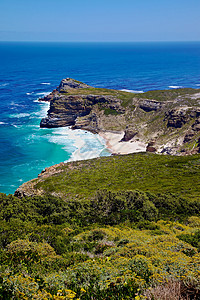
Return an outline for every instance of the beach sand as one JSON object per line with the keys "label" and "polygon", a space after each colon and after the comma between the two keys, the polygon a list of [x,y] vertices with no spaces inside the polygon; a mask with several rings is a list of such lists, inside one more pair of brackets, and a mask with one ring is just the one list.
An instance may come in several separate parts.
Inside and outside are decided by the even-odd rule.
{"label": "beach sand", "polygon": [[124,135],[124,132],[119,133],[107,132],[100,132],[99,135],[105,139],[107,148],[114,154],[126,154],[138,152],[146,152],[146,150],[147,144],[137,141],[133,138],[133,139],[127,142],[120,142]]}

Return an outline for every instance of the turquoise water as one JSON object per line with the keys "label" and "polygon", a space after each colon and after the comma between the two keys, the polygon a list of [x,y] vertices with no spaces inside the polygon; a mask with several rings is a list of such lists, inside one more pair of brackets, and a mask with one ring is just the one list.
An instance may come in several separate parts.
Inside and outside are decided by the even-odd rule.
{"label": "turquoise water", "polygon": [[38,98],[53,90],[63,78],[71,77],[96,87],[102,87],[137,91],[141,92],[156,89],[166,89],[178,87],[200,87],[200,43],[116,43],[110,44],[86,43],[0,43],[0,179],[0,192],[13,193],[20,184],[37,176],[44,168],[63,161],[82,159],[104,155],[111,155],[105,148],[105,143],[99,136],[83,131],[73,131],[68,128],[46,129],[39,128],[40,119],[47,114],[48,104],[37,102]]}

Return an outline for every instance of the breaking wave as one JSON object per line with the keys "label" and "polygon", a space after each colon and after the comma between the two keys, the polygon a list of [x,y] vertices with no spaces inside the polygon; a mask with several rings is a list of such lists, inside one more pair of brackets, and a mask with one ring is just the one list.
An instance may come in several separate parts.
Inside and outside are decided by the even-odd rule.
{"label": "breaking wave", "polygon": [[135,90],[123,89],[119,90],[122,91],[133,93],[144,93],[144,91],[138,90],[140,91]]}

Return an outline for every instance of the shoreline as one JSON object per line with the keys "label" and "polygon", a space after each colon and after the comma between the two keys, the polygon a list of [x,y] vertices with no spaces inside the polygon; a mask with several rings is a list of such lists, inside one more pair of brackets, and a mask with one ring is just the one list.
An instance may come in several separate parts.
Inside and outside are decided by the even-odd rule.
{"label": "shoreline", "polygon": [[128,154],[140,152],[146,152],[146,150],[147,144],[135,140],[134,138],[129,141],[123,142],[121,142],[122,137],[123,139],[124,133],[125,132],[115,133],[114,133],[110,131],[102,131],[98,133],[105,141],[106,143],[106,147],[113,155],[117,154],[118,155]]}
{"label": "shoreline", "polygon": [[[146,150],[147,144],[135,140],[134,138],[129,141],[124,142],[120,142],[124,135],[124,131],[119,132],[105,131],[100,131],[100,132],[96,134],[102,139],[105,141],[105,150],[108,150],[111,154],[112,155],[122,155],[140,152],[146,152]],[[78,143],[77,145],[77,136],[74,141],[76,142],[74,144],[77,149],[71,154],[71,156],[66,162],[83,160],[90,159],[97,157],[100,157],[100,153],[98,154],[94,152],[96,151],[90,151],[92,150],[88,149],[87,153],[81,154],[80,152],[83,145],[85,144],[83,139],[81,145]],[[37,102],[39,102],[45,105],[46,103],[46,106],[44,110],[44,114],[46,115],[48,111],[51,103],[37,99]],[[71,126],[67,126],[65,127],[71,129]],[[88,133],[91,131],[86,130]],[[80,129],[84,131],[85,129]],[[48,108],[47,110],[47,106],[48,104]],[[46,110],[46,114],[45,113]]]}

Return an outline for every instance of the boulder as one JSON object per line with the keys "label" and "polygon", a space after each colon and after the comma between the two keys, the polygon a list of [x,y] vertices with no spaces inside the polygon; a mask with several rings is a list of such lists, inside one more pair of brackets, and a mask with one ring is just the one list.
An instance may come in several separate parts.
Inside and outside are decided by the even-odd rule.
{"label": "boulder", "polygon": [[125,142],[129,141],[139,133],[134,131],[129,130],[125,130],[124,135],[120,142]]}

